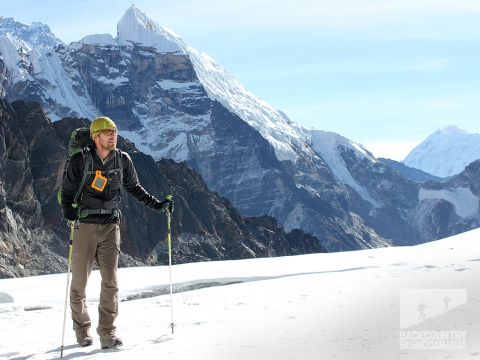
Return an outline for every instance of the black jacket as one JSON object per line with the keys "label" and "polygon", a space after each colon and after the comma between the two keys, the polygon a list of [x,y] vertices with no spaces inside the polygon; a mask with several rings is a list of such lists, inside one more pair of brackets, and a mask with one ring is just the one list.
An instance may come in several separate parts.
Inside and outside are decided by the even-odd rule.
{"label": "black jacket", "polygon": [[[112,151],[103,162],[97,154],[94,146],[89,149],[93,160],[93,170],[98,170],[105,171],[119,168],[118,156],[122,156],[123,178],[123,184],[126,190],[138,200],[153,209],[160,210],[162,205],[160,201],[150,194],[140,185],[137,174],[130,156],[126,153],[121,151]],[[108,180],[106,185],[102,192],[94,189],[91,185],[96,175],[90,175],[86,180],[77,202],[83,209],[116,209],[121,199],[120,189],[122,184],[120,170],[111,174],[105,175]],[[78,212],[72,206],[77,191],[79,187],[84,173],[85,161],[81,153],[77,153],[70,160],[65,172],[62,184],[61,201],[62,199],[62,208],[65,218],[71,220],[77,217]],[[96,223],[114,223],[119,222],[119,218],[112,215],[104,215],[96,214],[80,219],[81,222]]]}

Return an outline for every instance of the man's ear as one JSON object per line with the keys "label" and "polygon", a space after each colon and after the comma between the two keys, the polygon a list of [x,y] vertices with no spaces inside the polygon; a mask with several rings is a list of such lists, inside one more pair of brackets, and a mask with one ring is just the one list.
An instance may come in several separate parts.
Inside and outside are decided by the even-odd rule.
{"label": "man's ear", "polygon": [[97,138],[100,136],[97,134],[95,134],[91,136],[92,140],[95,145],[97,145]]}

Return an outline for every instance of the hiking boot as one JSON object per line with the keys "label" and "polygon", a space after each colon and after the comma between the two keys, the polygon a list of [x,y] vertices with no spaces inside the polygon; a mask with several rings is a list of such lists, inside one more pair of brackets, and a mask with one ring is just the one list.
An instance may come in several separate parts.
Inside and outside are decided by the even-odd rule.
{"label": "hiking boot", "polygon": [[115,335],[115,331],[113,330],[108,333],[100,335],[101,348],[103,349],[116,348],[122,346],[123,344],[122,340]]}
{"label": "hiking boot", "polygon": [[93,343],[93,339],[90,335],[87,328],[82,330],[77,330],[75,331],[78,344],[83,347],[91,345]]}

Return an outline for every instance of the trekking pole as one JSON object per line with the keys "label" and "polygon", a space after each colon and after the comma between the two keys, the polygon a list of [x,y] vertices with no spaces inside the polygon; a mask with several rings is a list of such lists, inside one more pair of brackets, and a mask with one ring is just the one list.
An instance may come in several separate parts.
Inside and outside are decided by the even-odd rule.
{"label": "trekking pole", "polygon": [[167,207],[166,211],[167,219],[167,230],[168,246],[169,268],[170,291],[170,304],[171,318],[171,322],[170,326],[172,331],[172,335],[174,332],[173,311],[173,299],[172,270],[172,256],[171,235],[171,217],[172,215],[169,209]]}
{"label": "trekking pole", "polygon": [[66,322],[67,304],[68,294],[70,279],[70,272],[71,266],[72,252],[73,236],[74,226],[74,222],[70,222],[70,227],[69,248],[68,266],[67,277],[67,283],[65,297],[64,309],[63,326],[62,334],[61,351],[61,358],[63,358],[64,343],[65,329]]}

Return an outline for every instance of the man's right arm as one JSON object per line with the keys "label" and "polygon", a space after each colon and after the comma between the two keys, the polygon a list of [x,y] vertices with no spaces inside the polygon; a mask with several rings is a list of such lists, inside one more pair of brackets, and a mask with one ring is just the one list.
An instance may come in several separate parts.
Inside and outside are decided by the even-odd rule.
{"label": "man's right arm", "polygon": [[83,174],[81,167],[83,162],[83,158],[80,153],[73,156],[70,160],[65,170],[64,176],[62,182],[61,201],[63,214],[66,220],[74,221],[78,219],[77,211],[72,206],[75,196],[80,184]]}

